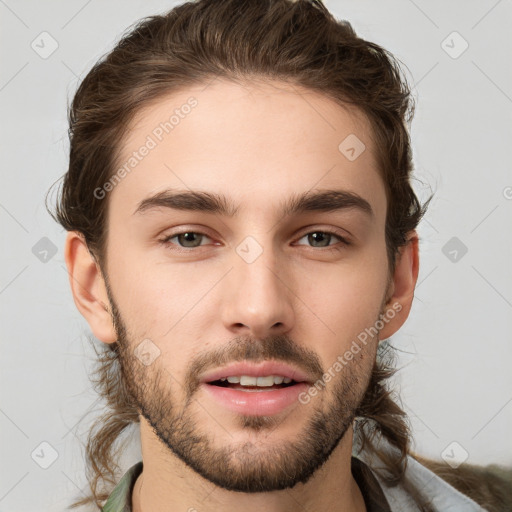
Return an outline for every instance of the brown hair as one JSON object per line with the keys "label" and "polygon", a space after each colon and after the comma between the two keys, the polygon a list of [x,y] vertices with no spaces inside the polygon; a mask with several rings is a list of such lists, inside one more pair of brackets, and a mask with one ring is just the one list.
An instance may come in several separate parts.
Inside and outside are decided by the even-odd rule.
{"label": "brown hair", "polygon": [[[91,253],[102,268],[106,268],[106,222],[109,203],[92,193],[112,177],[117,168],[121,145],[131,120],[144,107],[170,93],[217,78],[241,82],[256,79],[276,79],[314,91],[332,99],[342,106],[351,105],[367,116],[373,128],[372,136],[378,152],[377,159],[387,193],[386,242],[390,272],[392,276],[399,248],[408,243],[408,233],[417,227],[429,201],[422,206],[411,187],[412,153],[407,126],[413,115],[414,107],[407,82],[396,59],[379,45],[359,38],[348,21],[337,21],[319,0],[200,0],[184,3],[162,15],[150,16],[139,21],[117,44],[114,49],[100,59],[81,82],[69,109],[69,133],[70,143],[69,166],[53,217],[68,231],[77,231],[83,235]],[[98,489],[100,481],[115,484],[117,471],[115,443],[126,429],[140,420],[123,383],[119,367],[117,343],[113,343],[98,353],[96,391],[107,401],[108,411],[97,420],[90,430],[86,450],[91,495],[73,504],[77,506],[93,502],[100,508],[112,489]],[[398,451],[398,456],[386,457],[388,485],[408,485],[404,478],[410,436],[405,414],[391,397],[383,382],[394,372],[379,363],[375,366],[368,390],[358,413],[383,434]]]}
{"label": "brown hair", "polygon": [[413,118],[414,103],[399,65],[392,55],[377,44],[360,39],[347,21],[336,21],[319,0],[291,0],[201,0],[182,4],[163,15],[150,16],[139,21],[134,28],[119,41],[115,48],[97,62],[82,81],[74,97],[68,114],[70,146],[69,164],[54,218],[67,229],[81,232],[99,263],[105,263],[106,222],[108,202],[95,196],[94,191],[106,183],[116,172],[122,141],[132,119],[145,106],[167,94],[217,78],[243,82],[253,79],[278,79],[328,96],[342,106],[353,105],[366,114],[372,125],[379,166],[386,189],[388,204],[386,224],[386,238],[390,267],[392,271],[397,250],[407,243],[407,233],[416,227],[426,208],[421,206],[410,184],[412,153],[406,124]]}
{"label": "brown hair", "polygon": [[488,465],[484,467],[465,463],[455,468],[450,467],[446,463],[425,458],[415,454],[413,457],[426,467],[442,478],[461,492],[475,501],[490,512],[506,512],[511,510],[512,498],[512,468],[506,467],[495,464]]}

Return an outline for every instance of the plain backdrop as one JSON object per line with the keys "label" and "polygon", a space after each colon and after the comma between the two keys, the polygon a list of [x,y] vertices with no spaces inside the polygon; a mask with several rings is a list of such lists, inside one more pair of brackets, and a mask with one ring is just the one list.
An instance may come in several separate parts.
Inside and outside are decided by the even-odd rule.
{"label": "plain backdrop", "polygon": [[[512,426],[511,334],[512,330],[512,130],[511,3],[506,1],[328,0],[326,4],[336,17],[349,20],[359,35],[383,46],[400,59],[410,79],[417,104],[412,130],[415,167],[415,188],[421,200],[436,192],[428,213],[419,228],[421,261],[416,297],[408,322],[390,341],[399,349],[401,370],[393,381],[413,426],[415,451],[438,459],[447,453],[474,464],[512,464],[510,433]],[[89,329],[73,303],[63,256],[65,233],[46,213],[43,195],[66,172],[68,150],[66,108],[78,85],[97,59],[112,47],[124,31],[140,18],[171,9],[177,2],[158,0],[80,0],[26,1],[0,0],[0,30],[1,184],[0,193],[1,257],[0,294],[1,315],[0,428],[0,512],[62,511],[86,486],[82,453],[88,427],[101,408],[87,376],[94,356],[86,339]],[[122,463],[123,470],[141,458],[136,428]]]}

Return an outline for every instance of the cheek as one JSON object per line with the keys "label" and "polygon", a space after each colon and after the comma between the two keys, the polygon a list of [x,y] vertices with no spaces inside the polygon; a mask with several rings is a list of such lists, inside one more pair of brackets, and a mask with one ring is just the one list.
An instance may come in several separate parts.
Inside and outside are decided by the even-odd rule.
{"label": "cheek", "polygon": [[303,274],[308,276],[299,288],[298,295],[308,307],[300,305],[297,311],[297,325],[309,335],[303,337],[318,340],[313,348],[317,350],[327,368],[334,362],[339,355],[344,353],[356,344],[362,349],[354,348],[360,358],[365,351],[364,346],[369,345],[369,351],[375,350],[377,338],[371,338],[375,333],[375,325],[379,317],[387,283],[387,264],[385,250],[379,251],[368,251],[367,255],[361,254],[357,264],[342,264],[326,267],[320,272],[310,272]]}
{"label": "cheek", "polygon": [[214,283],[215,276],[209,276],[192,265],[185,265],[173,264],[169,261],[156,261],[143,251],[127,249],[121,257],[113,258],[111,268],[111,278],[112,286],[116,291],[115,297],[123,314],[129,321],[130,325],[139,332],[151,331],[161,336],[170,329],[194,306]]}
{"label": "cheek", "polygon": [[111,280],[113,287],[116,291],[115,298],[128,329],[128,336],[131,344],[135,347],[143,340],[148,339],[155,343],[161,353],[155,363],[180,381],[189,362],[196,356],[199,349],[208,351],[211,340],[209,335],[217,308],[212,306],[212,301],[215,295],[212,291],[225,269],[209,266],[207,272],[204,264],[202,270],[192,264],[182,265],[162,264],[139,257],[131,257],[127,255],[113,269]]}

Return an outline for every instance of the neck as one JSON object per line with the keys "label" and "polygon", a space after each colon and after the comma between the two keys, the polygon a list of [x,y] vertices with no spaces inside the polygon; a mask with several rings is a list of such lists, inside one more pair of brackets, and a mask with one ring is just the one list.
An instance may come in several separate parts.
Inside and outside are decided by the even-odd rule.
{"label": "neck", "polygon": [[162,512],[170,510],[201,510],[201,512],[214,512],[220,510],[242,510],[246,512],[255,512],[263,510],[270,512],[295,512],[299,503],[304,510],[329,510],[335,512],[366,512],[363,496],[351,472],[351,461],[353,434],[352,426],[347,432],[324,465],[304,484],[299,483],[292,488],[278,491],[255,493],[247,493],[225,490],[208,481],[187,466],[161,443],[142,416],[140,422],[143,469],[134,486],[132,497],[132,512]]}

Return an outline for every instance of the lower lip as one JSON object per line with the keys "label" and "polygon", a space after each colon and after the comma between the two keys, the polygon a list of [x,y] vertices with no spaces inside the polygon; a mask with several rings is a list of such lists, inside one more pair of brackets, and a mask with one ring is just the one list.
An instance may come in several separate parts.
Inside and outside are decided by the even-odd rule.
{"label": "lower lip", "polygon": [[297,401],[300,394],[308,389],[308,383],[302,382],[285,388],[269,389],[262,388],[262,391],[246,391],[217,386],[209,384],[203,384],[203,387],[217,403],[229,410],[236,413],[248,415],[273,415],[278,414]]}

